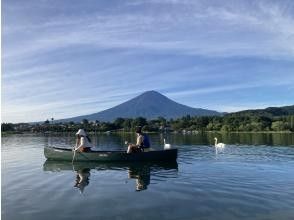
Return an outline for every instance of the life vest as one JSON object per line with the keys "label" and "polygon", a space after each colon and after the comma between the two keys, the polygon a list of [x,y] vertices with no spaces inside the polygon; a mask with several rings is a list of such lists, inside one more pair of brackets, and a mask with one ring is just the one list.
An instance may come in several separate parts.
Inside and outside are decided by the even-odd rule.
{"label": "life vest", "polygon": [[150,141],[148,135],[144,134],[143,135],[143,144],[142,148],[149,148],[150,146]]}

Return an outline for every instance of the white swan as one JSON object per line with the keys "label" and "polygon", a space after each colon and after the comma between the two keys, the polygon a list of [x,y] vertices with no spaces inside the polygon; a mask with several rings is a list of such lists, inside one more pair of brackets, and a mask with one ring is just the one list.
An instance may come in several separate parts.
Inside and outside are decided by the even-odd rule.
{"label": "white swan", "polygon": [[170,149],[171,148],[171,144],[167,144],[165,138],[164,141],[164,149]]}
{"label": "white swan", "polygon": [[217,143],[217,138],[216,137],[214,138],[215,142],[215,148],[223,149],[225,146],[225,144],[223,143]]}

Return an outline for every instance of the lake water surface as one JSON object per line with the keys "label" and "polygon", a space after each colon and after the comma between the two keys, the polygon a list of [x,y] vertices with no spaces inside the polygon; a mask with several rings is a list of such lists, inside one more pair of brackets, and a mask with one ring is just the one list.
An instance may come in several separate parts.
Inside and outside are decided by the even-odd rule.
{"label": "lake water surface", "polygon": [[[42,151],[45,146],[71,147],[75,142],[73,134],[51,135],[12,135],[2,137],[2,219],[7,220],[86,219],[175,219],[182,220],[189,219],[208,220],[251,219],[266,220],[270,219],[287,220],[294,220],[294,134],[208,134],[191,135],[162,135],[158,134],[150,135],[152,144],[156,148],[162,148],[163,137],[179,150],[177,163],[73,163],[46,161]],[[122,149],[125,140],[135,141],[134,135],[103,134],[90,136],[98,149]],[[216,153],[212,146],[214,136],[218,137],[220,141],[227,144],[224,150]]]}

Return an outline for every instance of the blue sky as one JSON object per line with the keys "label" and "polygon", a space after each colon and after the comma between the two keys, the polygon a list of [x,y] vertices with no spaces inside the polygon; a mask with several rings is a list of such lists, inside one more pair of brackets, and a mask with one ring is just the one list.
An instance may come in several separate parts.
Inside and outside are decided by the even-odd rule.
{"label": "blue sky", "polygon": [[104,1],[86,0],[81,1],[67,0],[3,0],[2,8],[2,122],[19,122],[42,121],[52,117],[59,119],[93,113],[112,107],[148,90],[156,90],[176,101],[190,106],[229,112],[246,109],[288,105],[294,104],[294,0],[224,1],[162,0],[122,1],[108,0]]}

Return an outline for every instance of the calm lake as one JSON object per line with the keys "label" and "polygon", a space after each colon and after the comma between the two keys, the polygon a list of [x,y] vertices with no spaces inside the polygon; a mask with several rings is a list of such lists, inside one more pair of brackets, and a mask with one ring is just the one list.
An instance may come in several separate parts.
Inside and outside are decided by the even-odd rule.
{"label": "calm lake", "polygon": [[[284,220],[294,220],[294,134],[209,134],[171,135],[156,134],[150,135],[152,145],[156,148],[162,148],[164,138],[174,147],[179,149],[177,163],[73,163],[46,161],[43,152],[44,146],[72,147],[75,141],[73,134],[47,135],[37,135],[29,134],[2,136],[2,219],[7,220],[86,219],[109,219],[122,220],[141,219],[213,220],[248,219],[269,220],[273,219]],[[93,143],[100,149],[125,149],[124,140],[135,141],[135,135],[101,134],[91,136]],[[225,149],[216,153],[213,147],[215,136],[226,145]]]}

